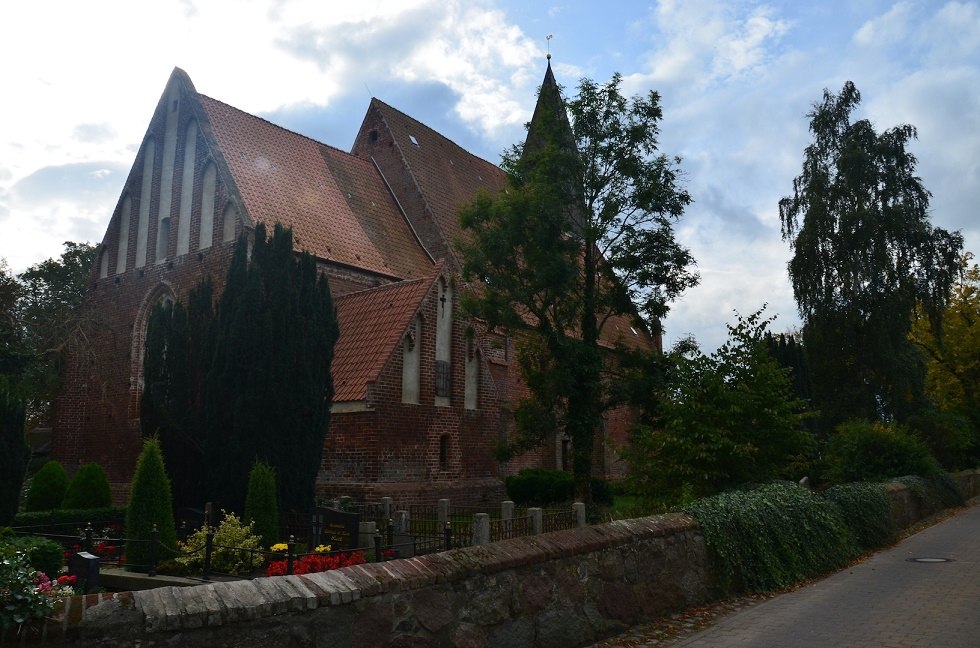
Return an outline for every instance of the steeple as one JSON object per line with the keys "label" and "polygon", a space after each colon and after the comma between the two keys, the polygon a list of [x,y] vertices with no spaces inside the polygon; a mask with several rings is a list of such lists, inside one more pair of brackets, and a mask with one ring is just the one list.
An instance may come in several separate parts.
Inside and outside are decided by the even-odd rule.
{"label": "steeple", "polygon": [[531,121],[528,126],[528,133],[525,143],[525,155],[530,150],[540,150],[544,145],[546,141],[555,137],[571,148],[575,146],[574,139],[560,88],[555,78],[550,61],[550,52],[547,56],[547,66],[544,78],[540,87],[537,101]]}

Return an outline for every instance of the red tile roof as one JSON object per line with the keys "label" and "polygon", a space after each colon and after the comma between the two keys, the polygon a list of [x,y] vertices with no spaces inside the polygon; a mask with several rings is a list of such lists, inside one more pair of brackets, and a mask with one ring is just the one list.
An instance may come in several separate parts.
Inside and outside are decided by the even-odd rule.
{"label": "red tile roof", "polygon": [[335,393],[333,402],[356,402],[366,399],[368,385],[375,381],[397,346],[437,275],[432,275],[428,278],[401,282],[337,297],[335,301],[337,310],[340,335],[332,365]]}
{"label": "red tile roof", "polygon": [[449,246],[455,253],[456,241],[467,238],[458,221],[458,208],[473,201],[479,189],[484,189],[492,194],[504,189],[507,177],[499,167],[470,153],[441,134],[409,116],[377,99],[372,99],[371,107],[379,111],[389,128],[401,153],[409,167],[420,191],[438,223]]}
{"label": "red tile roof", "polygon": [[434,264],[414,237],[380,175],[370,162],[287,130],[209,97],[198,95],[212,128],[216,142],[230,169],[249,215],[255,222],[280,223],[292,227],[297,248],[307,250],[318,257],[397,278],[415,278],[430,275]]}

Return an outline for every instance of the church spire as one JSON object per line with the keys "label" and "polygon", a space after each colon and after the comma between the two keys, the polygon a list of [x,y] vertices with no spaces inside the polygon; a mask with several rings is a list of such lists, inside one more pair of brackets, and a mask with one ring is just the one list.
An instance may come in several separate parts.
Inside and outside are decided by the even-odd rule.
{"label": "church spire", "polygon": [[546,140],[556,136],[567,145],[574,148],[574,139],[559,85],[556,80],[551,65],[551,55],[549,50],[547,57],[547,68],[538,95],[537,101],[531,121],[528,126],[528,133],[525,143],[525,153],[530,149],[541,149],[544,145]]}

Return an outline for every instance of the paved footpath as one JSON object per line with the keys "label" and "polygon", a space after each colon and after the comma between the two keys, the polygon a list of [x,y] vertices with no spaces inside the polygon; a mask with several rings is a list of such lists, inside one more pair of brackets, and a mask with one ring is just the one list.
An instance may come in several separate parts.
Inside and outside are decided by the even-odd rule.
{"label": "paved footpath", "polygon": [[[725,618],[705,631],[669,644],[672,648],[759,647],[803,647],[810,648],[873,647],[904,648],[909,647],[980,648],[980,506],[975,505],[942,522],[926,529],[860,563],[801,589],[775,597]],[[930,563],[915,560],[934,559]]]}

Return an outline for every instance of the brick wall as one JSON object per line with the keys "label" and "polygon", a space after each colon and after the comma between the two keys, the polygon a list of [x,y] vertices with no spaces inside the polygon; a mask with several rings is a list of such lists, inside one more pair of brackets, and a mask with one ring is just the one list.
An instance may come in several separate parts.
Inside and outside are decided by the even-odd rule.
{"label": "brick wall", "polygon": [[[324,497],[347,495],[373,500],[390,495],[403,505],[433,501],[439,497],[448,497],[462,505],[502,500],[503,488],[493,450],[498,440],[499,397],[487,361],[481,362],[477,410],[467,410],[464,406],[464,362],[467,345],[467,323],[459,315],[458,301],[454,300],[454,314],[451,337],[451,388],[448,406],[436,406],[435,361],[436,313],[438,297],[435,283],[421,304],[422,334],[418,342],[421,366],[418,404],[402,404],[402,352],[399,344],[374,383],[370,386],[365,411],[332,413],[318,478],[317,495]],[[448,440],[446,462],[442,461],[440,444],[443,436]]]}

